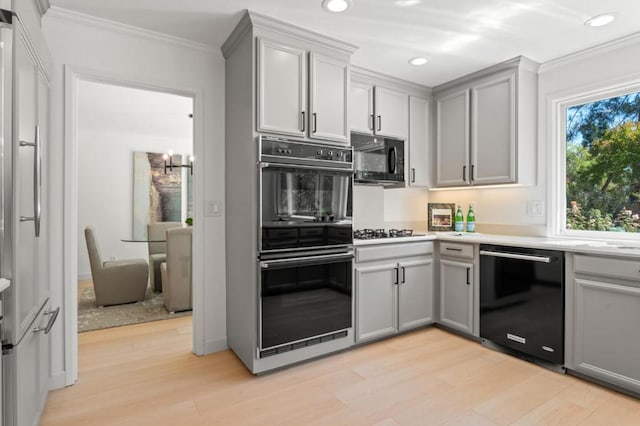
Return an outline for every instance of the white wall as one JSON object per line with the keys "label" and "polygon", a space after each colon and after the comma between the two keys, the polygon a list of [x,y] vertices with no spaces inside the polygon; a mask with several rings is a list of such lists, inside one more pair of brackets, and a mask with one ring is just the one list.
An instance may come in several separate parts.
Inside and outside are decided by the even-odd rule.
{"label": "white wall", "polygon": [[[84,236],[84,229],[88,224],[95,228],[100,251],[103,259],[148,258],[147,244],[120,241],[132,237],[133,189],[133,153],[137,151],[163,153],[172,150],[177,154],[182,154],[183,160],[192,153],[193,137],[192,127],[193,119],[188,116],[193,111],[191,98],[87,81],[81,81],[78,87],[78,278],[90,278],[90,269]],[[189,169],[180,169],[184,175]],[[183,200],[187,198],[183,189]]]}
{"label": "white wall", "polygon": [[[196,170],[194,177],[195,204],[194,223],[194,260],[196,267],[194,278],[203,288],[194,292],[194,304],[203,305],[202,340],[193,342],[204,353],[226,348],[225,299],[224,216],[205,217],[203,201],[224,200],[224,95],[224,60],[218,49],[210,50],[178,40],[86,17],[52,8],[43,19],[43,30],[53,57],[51,104],[51,169],[52,229],[53,253],[59,253],[52,261],[51,279],[53,304],[63,306],[67,312],[71,306],[64,306],[64,292],[76,285],[74,279],[64,282],[65,272],[63,268],[67,259],[62,258],[66,235],[72,231],[64,229],[65,157],[74,153],[65,152],[65,99],[65,65],[79,72],[88,70],[95,74],[156,88],[172,88],[179,92],[196,93],[195,141],[195,154],[206,166]],[[66,383],[61,379],[72,366],[65,364],[65,341],[73,340],[68,334],[73,332],[56,326],[52,340],[52,369],[54,387]],[[75,276],[75,271],[67,271],[67,277]]]}

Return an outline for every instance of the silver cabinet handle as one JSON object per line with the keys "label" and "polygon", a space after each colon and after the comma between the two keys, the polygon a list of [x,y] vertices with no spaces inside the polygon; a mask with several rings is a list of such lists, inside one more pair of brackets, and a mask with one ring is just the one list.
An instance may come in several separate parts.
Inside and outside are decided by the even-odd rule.
{"label": "silver cabinet handle", "polygon": [[402,278],[401,283],[405,283],[406,282],[405,277],[406,279],[405,271],[405,267],[401,266],[400,269],[401,267],[402,274]]}
{"label": "silver cabinet handle", "polygon": [[480,255],[490,256],[495,257],[507,258],[520,260],[540,262],[545,263],[551,263],[551,258],[546,256],[526,255],[512,253],[481,250]]}
{"label": "silver cabinet handle", "polygon": [[20,147],[34,147],[34,187],[33,191],[34,213],[32,217],[24,216],[19,216],[19,222],[34,221],[35,236],[40,237],[41,209],[41,197],[40,193],[41,177],[41,154],[40,127],[35,125],[35,142],[32,143],[23,141],[18,142]]}
{"label": "silver cabinet handle", "polygon": [[371,131],[374,131],[375,124],[375,116],[374,114],[370,114],[369,119],[370,125],[369,127]]}
{"label": "silver cabinet handle", "polygon": [[381,115],[378,115],[377,118],[378,118],[378,122],[377,131],[381,131]]}
{"label": "silver cabinet handle", "polygon": [[470,276],[469,278],[470,272],[470,268],[466,268],[466,284],[469,285],[470,285]]}
{"label": "silver cabinet handle", "polygon": [[463,170],[462,177],[464,182],[466,182],[466,165],[463,166]]}
{"label": "silver cabinet handle", "polygon": [[471,165],[470,176],[470,181],[474,181],[474,165]]}
{"label": "silver cabinet handle", "polygon": [[317,113],[314,112],[312,115],[313,122],[312,133],[316,133],[317,131]]}
{"label": "silver cabinet handle", "polygon": [[399,281],[399,268],[397,267],[395,268],[394,269],[394,280],[393,284],[396,285],[398,285]]}
{"label": "silver cabinet handle", "polygon": [[305,111],[301,111],[302,127],[301,131],[304,132],[305,132],[306,128]]}
{"label": "silver cabinet handle", "polygon": [[34,332],[43,332],[48,335],[55,323],[59,314],[60,308],[59,306],[56,310],[52,311],[46,311],[45,310],[44,315],[51,315],[47,324],[46,327],[42,328],[43,327],[38,327],[33,329]]}
{"label": "silver cabinet handle", "polygon": [[411,182],[414,183],[415,183],[415,179],[416,173],[415,168],[411,168]]}

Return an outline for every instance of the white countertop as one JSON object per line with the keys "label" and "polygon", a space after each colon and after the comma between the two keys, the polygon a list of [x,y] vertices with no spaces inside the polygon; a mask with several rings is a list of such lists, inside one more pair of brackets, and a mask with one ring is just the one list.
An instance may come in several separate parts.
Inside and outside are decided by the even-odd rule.
{"label": "white countertop", "polygon": [[386,238],[378,239],[354,240],[354,246],[426,241],[433,240],[464,243],[481,244],[490,244],[536,248],[579,253],[640,258],[640,244],[620,242],[611,242],[566,238],[531,237],[491,234],[447,232],[436,232],[418,236]]}

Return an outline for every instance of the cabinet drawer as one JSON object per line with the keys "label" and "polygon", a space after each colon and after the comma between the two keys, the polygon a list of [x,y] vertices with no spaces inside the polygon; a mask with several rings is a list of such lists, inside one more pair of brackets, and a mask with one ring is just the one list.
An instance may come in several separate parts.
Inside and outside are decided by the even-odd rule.
{"label": "cabinet drawer", "polygon": [[640,281],[640,260],[619,259],[613,258],[588,256],[584,255],[576,255],[574,258],[574,272],[593,275],[613,277],[627,279],[636,281]]}
{"label": "cabinet drawer", "polygon": [[356,262],[363,262],[387,259],[392,259],[404,257],[418,256],[427,255],[433,253],[433,242],[420,242],[418,243],[384,244],[370,247],[356,247]]}
{"label": "cabinet drawer", "polygon": [[473,259],[474,253],[473,245],[467,244],[450,243],[446,242],[440,242],[440,255],[443,256],[461,258]]}

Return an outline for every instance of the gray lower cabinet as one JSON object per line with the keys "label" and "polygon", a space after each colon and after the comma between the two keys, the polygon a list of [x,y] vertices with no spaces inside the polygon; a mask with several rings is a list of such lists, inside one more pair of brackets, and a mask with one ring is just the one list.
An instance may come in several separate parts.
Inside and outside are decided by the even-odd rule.
{"label": "gray lower cabinet", "polygon": [[[433,270],[432,243],[427,243],[384,244],[356,249],[355,283],[356,313],[356,342],[363,342],[388,336],[403,331],[433,323]],[[407,255],[407,257],[391,257]]]}
{"label": "gray lower cabinet", "polygon": [[571,287],[568,293],[568,324],[569,344],[571,348],[567,362],[569,368],[581,373],[636,392],[640,392],[640,301],[640,261],[580,255],[574,255],[572,280],[567,282]]}
{"label": "gray lower cabinet", "polygon": [[440,323],[452,328],[468,334],[473,334],[473,285],[474,267],[473,263],[457,261],[445,259],[440,259]]}

